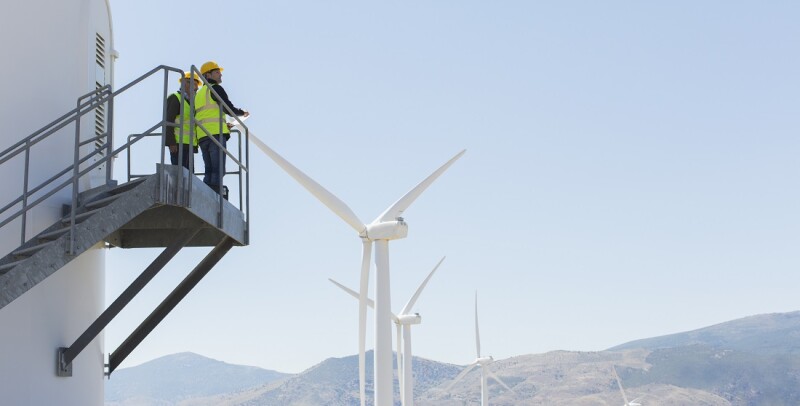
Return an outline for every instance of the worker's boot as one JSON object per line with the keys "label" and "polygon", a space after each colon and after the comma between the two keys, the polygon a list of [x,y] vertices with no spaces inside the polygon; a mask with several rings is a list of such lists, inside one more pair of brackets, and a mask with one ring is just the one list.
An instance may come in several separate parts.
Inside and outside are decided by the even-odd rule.
{"label": "worker's boot", "polygon": [[[222,188],[222,197],[226,200],[228,200],[228,196],[229,190],[228,192],[228,187],[223,185]],[[215,193],[219,193],[220,191],[219,185],[208,184],[210,185],[208,185]]]}

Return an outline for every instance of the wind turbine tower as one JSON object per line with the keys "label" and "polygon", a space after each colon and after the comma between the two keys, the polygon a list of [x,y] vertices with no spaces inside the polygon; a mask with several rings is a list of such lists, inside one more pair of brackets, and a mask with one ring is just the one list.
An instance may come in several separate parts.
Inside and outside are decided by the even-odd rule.
{"label": "wind turbine tower", "polygon": [[[0,34],[3,38],[4,77],[3,94],[12,96],[0,111],[0,119],[5,127],[0,142],[0,151],[4,151],[76,106],[76,97],[112,83],[115,55],[110,8],[107,0],[27,0],[4,2],[4,11],[0,19]],[[80,255],[45,282],[37,285],[0,310],[0,403],[7,405],[103,405],[104,346],[102,334],[92,340],[83,354],[73,364],[81,373],[67,379],[55,376],[55,350],[81,333],[103,311],[105,291],[105,252],[100,245]],[[29,173],[22,158],[3,162],[0,187],[3,191],[2,206],[43,180],[72,163],[76,134],[82,141],[94,138],[97,130],[104,132],[107,124],[106,117],[90,112],[77,135],[74,125],[31,147]],[[16,220],[4,226],[0,235],[0,257],[21,246],[21,238],[34,236],[61,218],[63,205],[71,200],[71,191],[65,190],[51,196],[29,211],[27,222]],[[78,184],[80,192],[104,183],[104,165]],[[0,292],[15,286],[1,285]],[[85,150],[95,148],[95,144],[86,144]],[[30,177],[31,184],[24,183]]]}
{"label": "wind turbine tower", "polygon": [[487,378],[490,377],[502,385],[506,389],[512,392],[514,391],[507,385],[495,374],[487,368],[494,362],[493,357],[489,356],[482,357],[481,353],[477,305],[477,291],[475,297],[475,325],[476,351],[477,355],[476,359],[463,370],[445,390],[450,391],[454,385],[466,376],[475,366],[480,366],[481,370],[481,406],[488,406],[488,397]]}
{"label": "wind turbine tower", "polygon": [[[418,288],[415,293],[403,308],[399,314],[393,314],[392,318],[396,325],[397,330],[396,346],[397,344],[397,358],[398,376],[401,399],[402,406],[413,406],[414,402],[413,397],[413,358],[411,342],[411,326],[416,325],[421,323],[421,316],[417,313],[410,313],[414,305],[428,282],[445,258],[443,257],[437,264]],[[328,279],[334,284],[355,298],[359,300],[359,294],[351,289],[339,283],[332,279]],[[374,303],[370,298],[367,301],[369,307],[374,307]]]}
{"label": "wind turbine tower", "polygon": [[391,325],[392,321],[390,290],[389,241],[405,238],[408,232],[408,227],[402,216],[403,212],[443,173],[464,154],[465,150],[461,151],[387,209],[369,224],[364,224],[345,203],[271,149],[250,131],[250,140],[299,183],[355,230],[362,241],[362,261],[359,294],[359,371],[361,404],[364,406],[366,401],[365,386],[365,348],[367,295],[372,245],[375,245],[375,263],[376,267],[375,290],[375,315],[374,376],[375,406],[393,406],[392,342]]}

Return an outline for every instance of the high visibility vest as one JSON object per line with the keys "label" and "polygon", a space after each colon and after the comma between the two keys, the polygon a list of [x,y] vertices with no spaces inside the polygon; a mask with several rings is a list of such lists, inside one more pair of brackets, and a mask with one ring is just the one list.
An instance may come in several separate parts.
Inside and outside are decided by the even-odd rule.
{"label": "high visibility vest", "polygon": [[[226,116],[222,114],[222,128],[220,128],[220,106],[211,96],[211,92],[209,86],[205,85],[199,88],[195,97],[195,118],[197,122],[196,134],[197,140],[210,135],[226,134],[230,132],[226,124]],[[203,127],[208,133],[202,130]]]}
{"label": "high visibility vest", "polygon": [[[179,103],[183,102],[183,121],[181,124],[180,110],[173,120],[174,123],[180,126],[175,128],[174,133],[176,142],[179,144],[189,144],[190,139],[191,121],[191,108],[187,100],[183,96],[182,92],[178,91],[173,94],[178,98]],[[194,147],[198,145],[197,140],[197,134],[195,134],[195,138],[193,143]],[[183,137],[179,135],[182,127]]]}

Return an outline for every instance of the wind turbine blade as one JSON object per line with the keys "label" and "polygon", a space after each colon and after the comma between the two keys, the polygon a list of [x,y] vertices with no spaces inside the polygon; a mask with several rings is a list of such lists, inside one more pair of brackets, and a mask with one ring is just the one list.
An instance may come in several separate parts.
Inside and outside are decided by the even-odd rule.
{"label": "wind turbine blade", "polygon": [[422,283],[409,301],[404,307],[399,314],[405,315],[411,310],[422,291],[432,276],[444,260],[445,258],[444,256],[437,264]]}
{"label": "wind turbine blade", "polygon": [[478,320],[478,313],[477,296],[477,292],[476,290],[475,297],[475,324],[476,342],[476,346],[477,358],[481,358],[480,343],[479,327]]}
{"label": "wind turbine blade", "polygon": [[487,369],[487,373],[489,377],[490,377],[496,381],[509,391],[514,392],[512,388],[511,388],[507,385],[495,374]]}
{"label": "wind turbine blade", "polygon": [[370,269],[370,265],[372,246],[372,242],[366,239],[362,239],[362,263],[360,279],[359,302],[359,379],[361,406],[366,406],[365,348],[366,336],[366,329],[367,317],[366,319],[367,305],[368,284]]}
{"label": "wind turbine blade", "polygon": [[454,379],[446,388],[445,391],[450,391],[454,385],[466,376],[474,367],[478,365],[477,362],[473,362],[473,363],[469,365],[460,373]]}
{"label": "wind turbine blade", "polygon": [[250,141],[254,144],[266,154],[279,166],[318,199],[359,233],[363,233],[366,228],[364,224],[344,202],[323,187],[285,159],[276,152],[270,148],[253,133],[249,131]]}
{"label": "wind turbine blade", "polygon": [[[356,292],[349,288],[330,278],[328,280],[350,295],[354,297],[356,300],[360,300],[360,295]],[[374,309],[374,300],[367,298],[367,306]],[[399,319],[396,314],[392,313],[392,320],[399,323]]]}
{"label": "wind turbine blade", "polygon": [[[353,297],[357,300],[360,298],[359,293],[349,288],[330,278],[328,280]],[[367,298],[367,303],[368,307],[373,308],[374,308],[374,301],[371,299]]]}
{"label": "wind turbine blade", "polygon": [[463,150],[447,162],[410,191],[403,196],[379,216],[373,223],[378,223],[388,221],[392,221],[401,216],[404,211],[445,171],[458,159],[467,151]]}
{"label": "wind turbine blade", "polygon": [[626,395],[622,385],[619,377],[616,371],[615,366],[612,365],[612,370],[617,383],[622,396],[624,401],[624,405],[626,406],[630,405]]}

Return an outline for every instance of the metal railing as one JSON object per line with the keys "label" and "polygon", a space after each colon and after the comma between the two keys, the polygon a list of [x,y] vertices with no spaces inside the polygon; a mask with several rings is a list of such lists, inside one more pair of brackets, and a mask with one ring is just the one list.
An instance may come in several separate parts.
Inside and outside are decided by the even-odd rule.
{"label": "metal railing", "polygon": [[[149,134],[132,134],[128,135],[127,162],[127,182],[151,175],[153,173],[135,173],[131,164],[134,153],[132,148],[133,144],[132,140],[139,137],[150,138],[158,137],[163,138],[163,134],[159,133],[153,133]],[[232,175],[238,177],[238,200],[235,205],[242,210],[244,208],[246,196],[243,185],[247,177],[247,164],[241,166],[237,166],[237,170],[231,171],[226,169],[225,175]],[[232,129],[230,134],[235,134],[237,138],[237,158],[232,158],[237,162],[242,161],[243,133],[237,129]],[[190,195],[186,196],[177,196],[175,201],[188,207],[191,207],[191,200]],[[195,170],[192,174],[201,178],[205,172],[199,172]],[[161,157],[163,163],[166,155],[163,147]],[[180,149],[178,161],[183,163],[182,158]],[[194,160],[193,155],[190,159],[190,167]],[[179,172],[179,179],[182,174]],[[185,191],[189,193],[191,189]]]}
{"label": "metal railing", "polygon": [[[26,243],[26,226],[28,214],[32,209],[60,191],[71,185],[71,203],[69,219],[70,237],[68,251],[72,256],[75,252],[75,231],[80,179],[105,163],[105,182],[107,186],[112,183],[111,166],[115,156],[151,134],[160,127],[166,134],[166,126],[181,127],[180,135],[182,136],[182,123],[172,123],[166,116],[166,102],[168,91],[168,79],[171,72],[183,76],[184,72],[177,68],[160,65],[115,91],[108,85],[101,87],[78,98],[76,107],[0,153],[0,166],[19,156],[24,156],[23,182],[21,195],[0,209],[0,229],[17,219],[21,219],[20,244]],[[161,120],[142,133],[128,139],[128,142],[115,150],[113,148],[113,130],[114,98],[160,71],[164,72],[164,88],[162,100],[164,106]],[[73,159],[72,164],[36,186],[30,188],[32,147],[71,124],[75,124],[75,135]],[[246,237],[249,238],[249,171],[247,165],[249,161],[247,146],[249,131],[245,125],[237,119],[245,133],[245,158],[243,163],[224,148],[221,152],[229,156],[239,166],[240,202],[242,190],[241,172],[244,172],[245,191],[244,206],[239,205],[245,217]],[[107,104],[108,122],[104,132],[88,139],[81,140],[80,122],[83,117]],[[92,143],[102,143],[102,146],[83,154],[81,152],[82,147]],[[223,200],[220,194],[218,226],[222,225],[222,210]],[[162,136],[161,163],[164,164],[164,137]],[[182,189],[183,181],[179,176],[177,193]],[[84,164],[92,158],[97,158],[94,162],[82,168]],[[195,124],[193,102],[192,107],[192,129]],[[220,103],[234,116],[229,106]],[[182,102],[180,118],[182,122],[183,108]],[[197,72],[196,66],[192,66],[192,72]],[[11,211],[14,207],[20,207],[15,211]],[[189,194],[187,202],[192,201]],[[204,83],[208,84],[202,77]]]}

